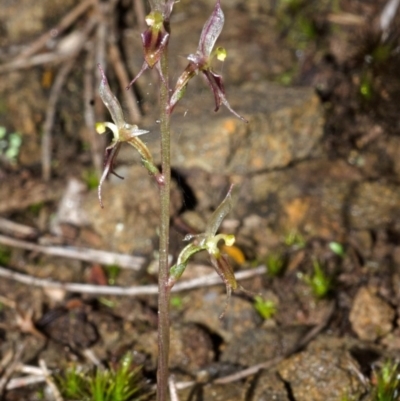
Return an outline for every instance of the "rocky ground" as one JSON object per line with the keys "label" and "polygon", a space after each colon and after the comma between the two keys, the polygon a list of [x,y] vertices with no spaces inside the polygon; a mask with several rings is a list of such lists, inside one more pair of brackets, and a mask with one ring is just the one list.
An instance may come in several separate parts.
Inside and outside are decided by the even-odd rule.
{"label": "rocky ground", "polygon": [[[223,319],[218,318],[225,305],[224,287],[202,280],[190,290],[183,288],[172,296],[171,369],[179,386],[179,400],[296,401],[395,400],[399,389],[397,363],[400,356],[400,195],[399,79],[398,15],[382,26],[386,1],[222,1],[227,23],[218,42],[229,52],[223,67],[214,65],[223,75],[229,104],[249,121],[247,125],[224,109],[213,113],[213,95],[199,76],[190,82],[186,96],[176,108],[172,124],[173,191],[171,213],[171,259],[177,257],[187,233],[201,232],[231,183],[235,183],[235,207],[221,226],[221,232],[234,233],[237,241],[229,253],[241,284],[248,292],[236,292]],[[142,63],[140,44],[140,2],[122,1],[23,1],[0,4],[0,178],[0,303],[0,388],[6,400],[55,399],[37,372],[40,383],[27,386],[19,378],[42,360],[53,373],[61,376],[69,365],[90,367],[97,363],[115,363],[129,351],[135,366],[142,366],[149,389],[155,378],[157,313],[155,289],[157,264],[158,189],[128,145],[121,149],[117,170],[125,179],[111,177],[103,186],[104,209],[100,208],[97,196],[97,177],[106,141],[94,132],[94,122],[108,118],[97,93],[96,61],[107,67],[107,75],[131,121],[151,132],[144,137],[155,158],[159,161],[157,112],[153,73],[145,72],[129,98],[123,89]],[[212,10],[213,0],[179,1],[172,17],[171,78],[174,82],[188,62],[184,56],[195,51],[202,25]],[[180,282],[207,278],[213,273],[207,258],[200,254],[186,271]],[[392,385],[381,378],[392,368]],[[386,396],[378,399],[377,391],[383,386]],[[57,285],[81,282],[82,286]]]}

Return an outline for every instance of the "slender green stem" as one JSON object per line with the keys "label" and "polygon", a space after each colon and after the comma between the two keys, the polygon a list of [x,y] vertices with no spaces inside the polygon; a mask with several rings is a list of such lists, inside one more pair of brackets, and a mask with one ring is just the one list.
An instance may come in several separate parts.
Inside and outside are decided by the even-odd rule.
{"label": "slender green stem", "polygon": [[168,368],[169,344],[169,314],[170,290],[168,287],[169,269],[168,262],[169,238],[170,208],[170,178],[171,174],[170,155],[170,114],[168,108],[169,93],[168,76],[168,59],[167,48],[165,48],[161,60],[161,69],[165,82],[160,84],[160,105],[161,113],[160,117],[161,141],[161,155],[162,173],[164,177],[164,185],[160,185],[161,220],[160,225],[159,264],[159,286],[158,309],[158,359],[157,382],[157,401],[167,401],[168,393],[168,377],[169,373]]}

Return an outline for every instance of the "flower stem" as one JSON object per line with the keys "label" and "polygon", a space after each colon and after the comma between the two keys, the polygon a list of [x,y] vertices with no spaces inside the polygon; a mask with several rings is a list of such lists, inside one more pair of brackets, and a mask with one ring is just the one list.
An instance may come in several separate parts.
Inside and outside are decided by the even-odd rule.
{"label": "flower stem", "polygon": [[159,259],[159,276],[158,281],[159,285],[158,308],[158,358],[157,381],[157,401],[167,401],[168,388],[168,384],[169,328],[170,324],[169,317],[170,289],[168,285],[169,271],[168,261],[169,239],[170,207],[170,179],[171,175],[170,152],[170,119],[169,106],[168,61],[167,48],[166,46],[161,57],[161,71],[165,81],[160,83],[160,114],[161,146],[161,156],[162,174],[164,178],[164,183],[160,187],[160,203],[161,207],[160,228]]}

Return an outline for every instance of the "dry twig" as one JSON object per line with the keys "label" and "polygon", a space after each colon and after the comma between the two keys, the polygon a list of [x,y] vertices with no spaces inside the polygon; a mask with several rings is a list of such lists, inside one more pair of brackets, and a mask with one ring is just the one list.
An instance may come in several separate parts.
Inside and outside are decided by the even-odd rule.
{"label": "dry twig", "polygon": [[169,386],[170,398],[171,401],[179,401],[178,392],[177,394],[177,389],[174,377],[172,374],[169,378],[168,382]]}
{"label": "dry twig", "polygon": [[400,4],[400,0],[388,0],[379,17],[379,27],[382,33],[381,40],[384,41],[388,38],[390,32],[390,28],[397,13]]}
{"label": "dry twig", "polygon": [[142,32],[146,30],[147,26],[146,27],[145,20],[146,14],[144,5],[143,0],[133,0],[133,4],[136,16],[137,22],[140,32]]}
{"label": "dry twig", "polygon": [[44,180],[47,181],[50,179],[51,171],[51,134],[54,123],[54,119],[56,110],[56,105],[65,81],[74,65],[76,64],[76,58],[86,43],[87,39],[97,22],[96,18],[90,18],[82,32],[82,37],[76,46],[68,61],[61,68],[57,75],[50,94],[43,131],[42,142],[42,175]]}
{"label": "dry twig", "polygon": [[10,348],[3,356],[0,362],[0,375],[2,375],[3,371],[12,360],[14,355],[13,351]]}
{"label": "dry twig", "polygon": [[12,360],[8,366],[5,370],[0,380],[0,396],[1,396],[6,388],[8,382],[11,376],[14,372],[17,366],[20,362],[21,357],[25,346],[24,342],[18,346]]}
{"label": "dry twig", "polygon": [[53,394],[54,400],[57,401],[63,401],[63,399],[59,390],[53,380],[45,362],[42,358],[39,361],[39,365],[41,368],[45,379],[47,384],[50,388]]}
{"label": "dry twig", "polygon": [[109,55],[110,61],[116,74],[121,88],[123,92],[123,96],[126,103],[128,112],[132,123],[137,124],[141,121],[141,114],[136,100],[134,96],[133,91],[129,90],[125,90],[126,86],[129,81],[129,77],[126,69],[124,64],[123,64],[120,52],[118,48],[114,43],[109,43]]}
{"label": "dry twig", "polygon": [[11,379],[8,383],[6,387],[6,390],[10,390],[19,388],[31,385],[45,382],[46,380],[44,376],[32,375],[28,376],[27,376],[16,378]]}
{"label": "dry twig", "polygon": [[39,234],[37,229],[33,227],[28,226],[13,222],[13,221],[0,217],[0,232],[6,233],[7,234],[11,234],[18,237],[31,238],[36,238]]}
{"label": "dry twig", "polygon": [[[81,293],[101,295],[133,296],[146,295],[154,295],[158,294],[158,286],[154,285],[128,287],[108,286],[99,286],[87,284],[73,283],[64,283],[38,278],[25,274],[14,272],[0,266],[0,277],[11,279],[27,285],[48,288],[57,288],[72,292]],[[221,284],[220,277],[215,273],[190,280],[179,282],[172,288],[172,292],[178,292],[196,288],[201,288]],[[265,265],[260,267],[235,273],[236,279],[241,280],[247,279],[259,275],[265,274],[266,270]]]}
{"label": "dry twig", "polygon": [[92,263],[97,263],[107,265],[117,265],[122,268],[137,270],[141,268],[145,260],[143,257],[134,256],[98,250],[86,248],[69,247],[47,246],[40,245],[25,241],[19,240],[6,236],[0,235],[0,244],[8,246],[20,248],[31,251],[43,253],[48,255],[80,260]]}
{"label": "dry twig", "polygon": [[29,375],[32,375],[43,376],[43,371],[40,367],[28,365],[20,364],[18,366],[17,364],[15,371],[21,373]]}
{"label": "dry twig", "polygon": [[75,56],[63,65],[60,69],[53,84],[49,98],[48,104],[41,143],[42,157],[42,178],[48,182],[51,177],[51,164],[52,142],[52,132],[56,110],[56,106],[63,86],[72,68],[75,64],[77,55],[75,53]]}
{"label": "dry twig", "polygon": [[27,376],[20,377],[11,379],[7,384],[6,390],[10,390],[27,386],[34,384],[41,383],[46,381],[45,377],[41,368],[34,366],[24,365],[20,363],[15,367],[15,372],[26,374]]}
{"label": "dry twig", "polygon": [[49,40],[54,38],[59,35],[69,27],[82,15],[92,6],[96,4],[98,0],[86,0],[80,3],[65,16],[58,24],[47,32],[42,35],[17,56],[15,60],[25,59],[29,57],[37,52],[43,48]]}

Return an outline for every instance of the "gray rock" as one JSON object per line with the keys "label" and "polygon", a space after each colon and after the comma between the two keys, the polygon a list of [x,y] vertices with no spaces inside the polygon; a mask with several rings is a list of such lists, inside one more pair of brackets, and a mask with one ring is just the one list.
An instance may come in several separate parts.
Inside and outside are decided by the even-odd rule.
{"label": "gray rock", "polygon": [[[195,374],[200,370],[204,368],[212,362],[214,358],[214,354],[212,342],[209,333],[205,330],[198,326],[193,324],[188,324],[180,325],[176,324],[171,327],[170,336],[170,360],[169,365],[171,369],[176,369],[182,372],[186,372],[191,374]],[[157,343],[157,333],[154,331],[150,333],[144,333],[139,336],[135,349],[139,352],[143,352],[149,356],[151,361],[148,367],[154,369],[157,365],[158,352]]]}
{"label": "gray rock", "polygon": [[291,326],[293,327],[278,328],[274,327],[270,328],[258,328],[249,330],[234,337],[227,346],[221,356],[221,361],[244,366],[250,366],[267,361],[276,357],[281,356],[292,349],[296,345],[309,329],[305,326]]}
{"label": "gray rock", "polygon": [[365,229],[381,227],[398,219],[400,215],[400,189],[398,185],[375,181],[377,182],[363,182],[355,188],[351,199],[348,216],[351,227],[357,229]]}
{"label": "gray rock", "polygon": [[363,287],[358,290],[351,309],[349,318],[352,325],[353,330],[361,340],[375,341],[379,337],[381,337],[389,333],[393,328],[395,313],[394,309],[370,290],[367,288]]}
{"label": "gray rock", "polygon": [[11,41],[18,42],[22,40],[31,40],[33,36],[41,33],[44,29],[45,24],[50,16],[56,20],[67,12],[73,8],[75,1],[71,0],[61,1],[45,0],[38,2],[33,2],[29,0],[23,0],[17,3],[12,1],[6,1],[2,3],[2,12],[0,16],[0,23],[4,28],[7,34],[3,36]]}
{"label": "gray rock", "polygon": [[[100,206],[97,196],[97,191],[93,191],[83,200],[82,205],[88,223],[92,228],[103,240],[103,249],[127,253],[137,253],[142,254],[151,252],[154,248],[153,240],[157,238],[157,229],[159,222],[159,194],[157,185],[154,180],[140,164],[118,169],[118,173],[126,179],[121,180],[113,176],[103,184],[102,196],[104,205],[103,210]],[[175,198],[177,202],[172,201],[172,209],[180,207],[180,194],[174,191],[173,199]]]}
{"label": "gray rock", "polygon": [[[323,115],[319,100],[311,88],[286,88],[266,82],[244,84],[243,88],[230,90],[229,100],[233,108],[249,120],[249,124],[245,124],[227,111],[223,110],[212,116],[205,110],[201,117],[191,112],[187,115],[178,112],[173,122],[174,132],[172,148],[172,159],[174,166],[186,168],[199,167],[207,172],[231,174],[244,174],[258,172],[268,169],[284,167],[296,161],[307,158],[317,148],[323,133]],[[200,110],[204,109],[204,95],[190,100],[190,109]],[[151,141],[149,145],[154,155],[160,151],[158,143]],[[152,131],[157,131],[157,127],[153,127]]]}
{"label": "gray rock", "polygon": [[241,383],[231,383],[228,385],[212,385],[204,387],[204,400],[215,401],[240,401],[244,400],[245,390],[245,386]]}
{"label": "gray rock", "polygon": [[296,401],[340,401],[344,399],[359,399],[359,397],[365,390],[357,375],[357,362],[345,351],[340,349],[329,349],[324,347],[316,348],[312,348],[302,352],[287,359],[280,364],[278,371],[283,380],[287,383],[291,390],[293,397]]}
{"label": "gray rock", "polygon": [[214,354],[212,341],[209,333],[198,325],[188,324],[187,325],[173,326],[170,333],[171,340],[170,347],[170,366],[185,372],[195,373],[212,362],[215,356]]}
{"label": "gray rock", "polygon": [[305,161],[285,169],[256,175],[249,180],[244,182],[242,193],[242,202],[254,205],[252,211],[268,219],[270,227],[277,233],[287,233],[293,231],[298,231],[327,238],[337,238],[346,231],[345,212],[348,198],[351,194],[353,188],[362,178],[357,169],[342,161],[331,161],[323,159]]}
{"label": "gray rock", "polygon": [[252,332],[262,321],[251,302],[245,300],[239,297],[232,296],[223,319],[218,319],[224,308],[226,300],[226,294],[214,290],[206,289],[204,290],[191,293],[191,301],[186,310],[184,316],[184,321],[188,322],[192,322],[208,328],[212,332],[217,334],[227,341],[236,336],[240,337],[246,331]]}
{"label": "gray rock", "polygon": [[257,380],[256,386],[252,400],[257,401],[289,401],[288,393],[285,387],[284,383],[275,372],[263,371],[259,376]]}

